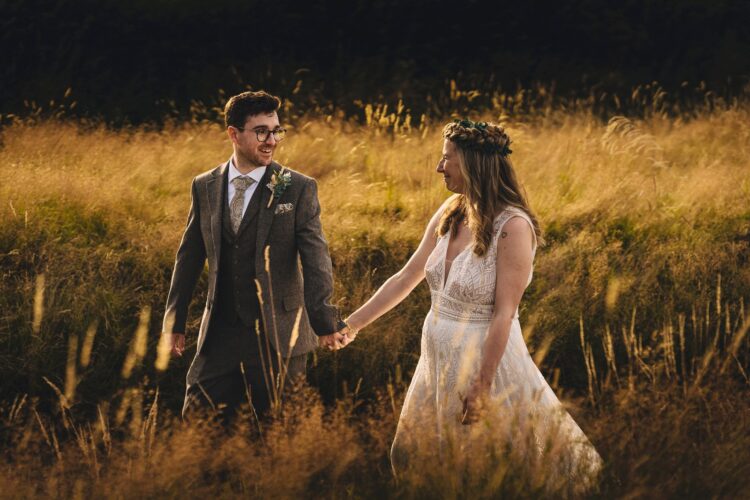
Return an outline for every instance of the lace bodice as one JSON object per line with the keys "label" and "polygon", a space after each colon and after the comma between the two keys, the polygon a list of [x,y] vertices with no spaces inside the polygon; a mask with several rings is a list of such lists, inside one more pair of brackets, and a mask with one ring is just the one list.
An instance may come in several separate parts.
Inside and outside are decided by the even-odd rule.
{"label": "lace bodice", "polygon": [[[491,315],[495,297],[496,275],[496,263],[498,236],[505,223],[513,217],[522,217],[532,226],[530,218],[520,209],[509,207],[496,217],[493,227],[493,236],[490,246],[484,256],[479,257],[473,251],[473,244],[461,251],[455,258],[449,270],[449,275],[445,278],[445,261],[450,233],[441,236],[426,263],[425,268],[425,275],[431,291],[433,309],[461,320],[486,320]],[[532,267],[527,283],[531,282],[533,271]]]}

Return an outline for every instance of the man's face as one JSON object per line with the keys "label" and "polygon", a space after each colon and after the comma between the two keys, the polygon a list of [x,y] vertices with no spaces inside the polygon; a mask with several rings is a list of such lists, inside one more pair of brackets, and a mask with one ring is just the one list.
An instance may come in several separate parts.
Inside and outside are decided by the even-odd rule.
{"label": "man's face", "polygon": [[437,166],[436,171],[443,175],[446,187],[450,192],[461,194],[464,192],[464,180],[460,170],[458,155],[455,144],[451,141],[445,138],[444,142],[441,159]]}
{"label": "man's face", "polygon": [[[276,112],[248,116],[242,129],[238,129],[234,127],[229,127],[229,134],[235,146],[236,154],[240,156],[245,160],[255,167],[267,166],[271,163],[274,151],[278,143],[273,134],[265,134],[269,131],[273,131],[280,128],[279,118]],[[258,132],[261,132],[260,136],[268,135],[265,141],[258,141]]]}

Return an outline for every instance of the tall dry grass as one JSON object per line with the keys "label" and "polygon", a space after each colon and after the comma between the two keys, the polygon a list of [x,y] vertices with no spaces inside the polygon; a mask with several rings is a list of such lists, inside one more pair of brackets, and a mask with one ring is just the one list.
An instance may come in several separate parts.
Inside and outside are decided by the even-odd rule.
{"label": "tall dry grass", "polygon": [[[186,359],[159,364],[156,338],[173,257],[187,213],[191,177],[229,158],[230,148],[222,129],[204,121],[176,124],[157,131],[141,128],[118,130],[55,119],[16,120],[0,133],[0,273],[0,375],[2,379],[2,492],[8,496],[91,496],[222,495],[368,497],[383,494],[410,497],[531,496],[572,494],[565,483],[543,490],[544,469],[521,467],[510,452],[468,464],[475,473],[454,479],[455,461],[437,461],[397,483],[391,475],[387,455],[405,388],[418,355],[419,330],[430,299],[424,287],[367,330],[345,352],[315,354],[309,376],[314,389],[300,387],[273,424],[263,429],[227,436],[184,426],[173,417],[181,402]],[[524,95],[506,97],[472,117],[504,121],[514,142],[513,161],[546,231],[548,243],[537,255],[535,277],[522,303],[522,326],[536,361],[606,461],[599,497],[741,496],[750,494],[748,391],[749,350],[747,300],[750,290],[750,108],[745,100],[678,115],[653,110],[636,119],[616,115],[605,121],[586,108],[549,107],[509,115],[507,106]],[[277,160],[318,179],[325,228],[335,266],[336,300],[345,312],[355,308],[410,256],[429,217],[447,195],[434,169],[441,148],[441,120],[409,117],[407,108],[369,105],[359,121],[335,115],[295,116],[289,137],[277,150]],[[199,284],[190,327],[195,333],[206,283]]]}

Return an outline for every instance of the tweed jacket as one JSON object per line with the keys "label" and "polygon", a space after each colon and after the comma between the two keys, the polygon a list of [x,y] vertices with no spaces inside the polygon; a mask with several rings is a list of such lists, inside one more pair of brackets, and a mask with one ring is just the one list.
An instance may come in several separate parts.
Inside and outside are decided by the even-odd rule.
{"label": "tweed jacket", "polygon": [[[270,185],[258,185],[261,207],[258,216],[255,261],[246,263],[255,267],[256,284],[260,297],[263,327],[275,349],[284,356],[297,356],[311,351],[317,347],[317,336],[330,334],[344,327],[337,309],[330,303],[333,287],[331,260],[320,222],[320,208],[315,180],[273,162],[267,167],[272,170],[267,178],[283,171],[291,174],[291,182],[279,196],[274,196]],[[229,161],[211,170],[199,175],[192,181],[191,204],[186,227],[176,257],[163,323],[163,332],[185,333],[188,307],[197,281],[208,261],[208,291],[197,341],[196,356],[200,353],[205,341],[215,299],[222,238],[222,224],[223,176],[228,175]]]}

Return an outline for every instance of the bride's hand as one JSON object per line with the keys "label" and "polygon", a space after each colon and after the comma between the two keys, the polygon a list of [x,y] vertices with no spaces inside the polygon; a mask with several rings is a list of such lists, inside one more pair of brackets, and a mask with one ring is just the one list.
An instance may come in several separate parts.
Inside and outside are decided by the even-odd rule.
{"label": "bride's hand", "polygon": [[461,423],[464,425],[470,425],[477,422],[485,406],[485,402],[489,394],[490,385],[486,384],[479,380],[475,380],[470,386],[466,396],[463,400],[463,409]]}

